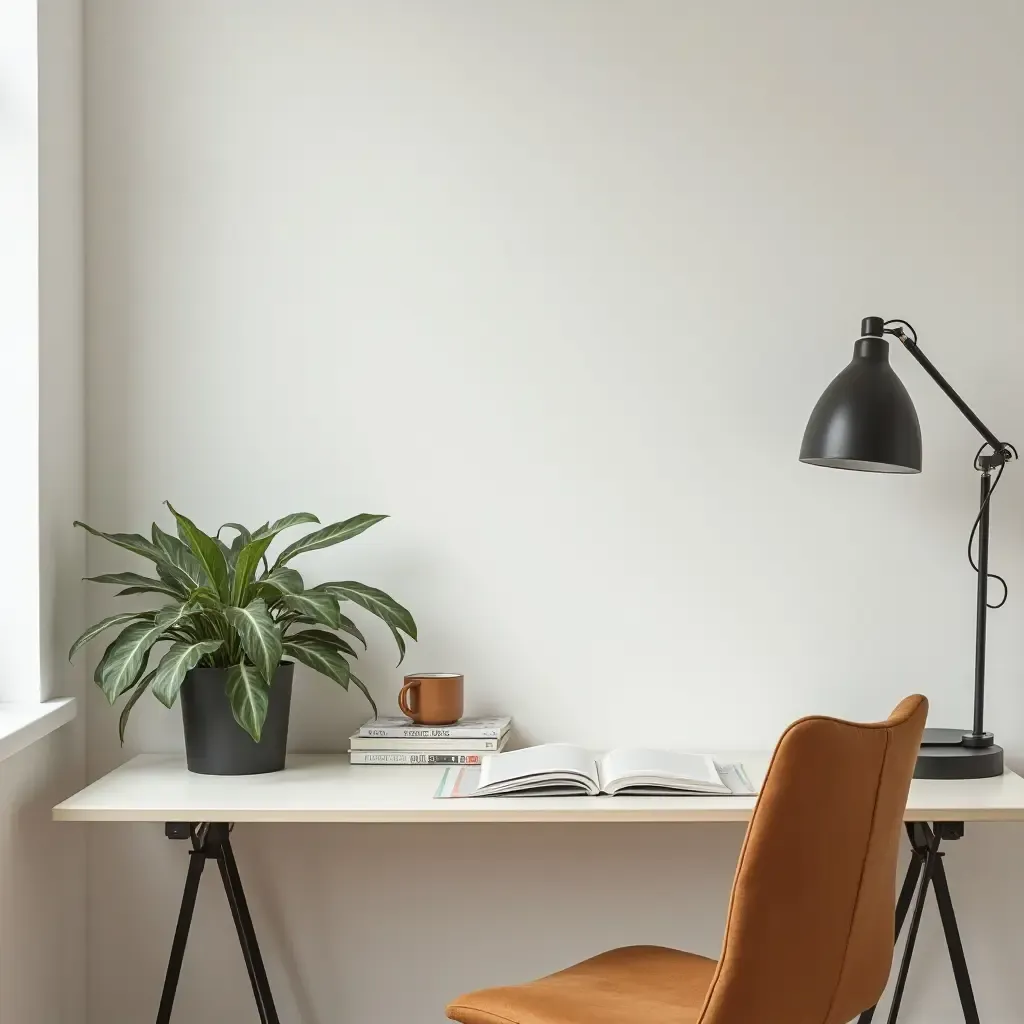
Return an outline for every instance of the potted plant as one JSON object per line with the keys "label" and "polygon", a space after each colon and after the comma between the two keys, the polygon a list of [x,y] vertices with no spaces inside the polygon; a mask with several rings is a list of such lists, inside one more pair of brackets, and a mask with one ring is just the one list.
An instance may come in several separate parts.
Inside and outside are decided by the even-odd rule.
{"label": "potted plant", "polygon": [[[341,602],[352,602],[378,617],[388,626],[404,659],[406,635],[416,640],[416,624],[408,611],[384,592],[354,581],[322,583],[307,589],[301,574],[289,563],[298,555],[349,540],[387,517],[363,514],[317,529],[284,548],[270,564],[266,552],[279,533],[297,525],[320,523],[312,513],[295,513],[251,531],[238,523],[226,523],[211,537],[166,502],[177,523],[176,537],[153,523],[150,540],[139,534],[108,534],[76,521],[74,525],[154,563],[156,578],[127,571],[87,578],[92,582],[122,586],[117,595],[156,594],[164,603],[152,610],[123,612],[106,618],[86,630],[72,646],[68,657],[109,628],[123,627],[99,661],[93,677],[111,704],[128,694],[119,722],[121,743],[132,707],[148,689],[169,709],[181,693],[188,769],[207,774],[250,774],[280,770],[284,767],[294,661],[301,662],[347,689],[353,683],[377,712],[366,685],[351,670],[349,660],[358,654],[346,636],[367,645],[357,625],[341,611]],[[153,669],[148,667],[156,645],[169,643]],[[226,529],[235,532],[230,545],[219,537]]]}

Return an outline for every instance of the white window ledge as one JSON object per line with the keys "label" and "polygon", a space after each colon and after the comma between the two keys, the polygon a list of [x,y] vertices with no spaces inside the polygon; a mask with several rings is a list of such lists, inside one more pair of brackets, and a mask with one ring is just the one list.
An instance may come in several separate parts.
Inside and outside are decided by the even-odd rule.
{"label": "white window ledge", "polygon": [[7,759],[74,719],[76,715],[76,702],[74,698],[62,698],[39,703],[0,703],[0,761]]}

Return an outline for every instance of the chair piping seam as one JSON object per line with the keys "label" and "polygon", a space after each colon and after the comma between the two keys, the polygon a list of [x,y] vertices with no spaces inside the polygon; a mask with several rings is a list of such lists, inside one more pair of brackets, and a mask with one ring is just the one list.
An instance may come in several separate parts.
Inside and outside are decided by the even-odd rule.
{"label": "chair piping seam", "polygon": [[827,1008],[823,1024],[828,1021],[834,1008],[837,997],[844,978],[845,970],[858,906],[866,872],[869,852],[871,847],[871,841],[877,821],[879,802],[891,740],[892,731],[890,727],[885,733],[885,747],[879,771],[878,780],[871,819],[871,825],[864,853],[862,866],[852,913],[850,919],[846,943],[844,949],[843,961],[832,997]]}
{"label": "chair piping seam", "polygon": [[519,1024],[519,1022],[500,1014],[493,1013],[492,1011],[480,1010],[474,1007],[465,1004],[453,1003],[449,1007],[456,1010],[464,1009],[477,1013],[485,1014],[495,1020],[505,1022],[505,1024]]}
{"label": "chair piping seam", "polygon": [[766,788],[774,766],[786,738],[803,719],[788,726],[777,743],[770,761],[747,828],[734,876],[727,912],[723,945],[715,971],[696,1024],[704,1024],[715,990],[720,979],[729,948],[730,928],[735,911],[736,893],[736,881],[741,873],[747,858],[749,842],[756,821],[759,815],[761,796]]}

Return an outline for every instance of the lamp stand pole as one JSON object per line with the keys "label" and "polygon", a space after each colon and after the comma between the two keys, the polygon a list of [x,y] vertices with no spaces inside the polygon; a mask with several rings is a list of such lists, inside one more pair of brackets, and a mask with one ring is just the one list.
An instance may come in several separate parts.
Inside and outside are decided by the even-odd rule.
{"label": "lamp stand pole", "polygon": [[994,777],[1003,774],[1003,749],[995,744],[993,735],[984,731],[984,697],[986,658],[990,508],[993,469],[1001,469],[1015,454],[1015,449],[1001,441],[980,419],[919,348],[915,331],[911,339],[904,330],[906,321],[889,321],[884,326],[884,331],[896,337],[978,432],[992,449],[992,454],[978,456],[975,467],[981,471],[980,504],[978,527],[979,540],[976,627],[976,647],[973,727],[970,731],[949,729],[926,729],[915,771],[915,778],[934,779],[961,779]]}
{"label": "lamp stand pole", "polygon": [[988,572],[990,521],[991,471],[1004,463],[1003,455],[997,454],[979,457],[979,465],[981,472],[980,496],[978,570],[974,710],[973,731],[962,738],[962,744],[974,748],[990,748],[994,742],[993,734],[984,732],[984,698],[986,654],[988,597]]}
{"label": "lamp stand pole", "polygon": [[959,729],[926,729],[915,769],[915,779],[955,779],[996,777],[1003,773],[1003,749],[994,743],[994,735],[984,730],[984,708],[987,630],[990,523],[990,509],[992,489],[992,470],[1001,468],[1008,459],[1001,445],[993,454],[978,456],[977,467],[981,473],[978,536],[975,674],[973,724],[971,731]]}

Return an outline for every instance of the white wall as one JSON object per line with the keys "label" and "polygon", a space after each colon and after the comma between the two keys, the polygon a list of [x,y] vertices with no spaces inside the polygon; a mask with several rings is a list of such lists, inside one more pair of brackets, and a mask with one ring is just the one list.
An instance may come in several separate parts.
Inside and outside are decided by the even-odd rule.
{"label": "white wall", "polygon": [[85,833],[79,826],[57,826],[50,817],[53,805],[81,787],[83,779],[82,730],[69,724],[4,762],[0,774],[0,1001],[1,1024],[84,1024],[86,1009],[86,902]]}
{"label": "white wall", "polygon": [[67,653],[72,641],[84,627],[84,592],[78,581],[84,573],[85,546],[83,533],[70,527],[85,511],[84,366],[83,310],[84,290],[83,240],[84,232],[82,136],[83,111],[82,12],[80,0],[39,0],[40,94],[40,202],[39,206],[40,292],[38,363],[39,434],[38,439],[39,538],[38,549],[40,664],[37,700],[78,691],[85,677],[81,668],[68,666]]}
{"label": "white wall", "polygon": [[0,502],[0,534],[12,539],[5,562],[6,585],[0,592],[0,701],[36,701],[40,699],[39,544],[39,451],[37,434],[31,427],[39,417],[39,340],[40,318],[39,243],[39,86],[37,70],[38,33],[35,0],[6,0],[0,7],[0,367],[6,397],[0,404],[0,436],[3,440],[3,468],[5,487],[15,499]]}
{"label": "white wall", "polygon": [[[394,518],[348,546],[308,557],[307,578],[349,576],[389,589],[416,613],[423,635],[409,666],[465,671],[471,710],[510,710],[524,740],[768,746],[789,719],[811,711],[878,717],[912,689],[932,697],[935,724],[969,722],[974,582],[964,551],[976,501],[972,431],[902,352],[893,357],[917,404],[926,438],[926,472],[914,480],[822,472],[795,460],[806,416],[825,384],[848,360],[862,315],[907,316],[932,357],[999,433],[1022,439],[1020,318],[1022,10],[1009,2],[884,4],[589,2],[494,4],[91,0],[87,12],[87,351],[89,519],[103,529],[145,529],[168,497],[207,527],[309,509],[327,517],[382,510]],[[237,830],[238,852],[284,1020],[439,1021],[444,1000],[471,986],[527,977],[623,941],[660,941],[715,953],[740,832],[734,829],[317,828]],[[129,1024],[153,1015],[184,870],[184,851],[141,825],[92,832],[90,1020]],[[1000,1024],[1018,1020],[1024,985],[1010,950],[1019,947],[1021,829],[977,826],[947,858],[984,1017]],[[1023,756],[1021,474],[1010,467],[994,504],[993,561],[1015,588],[991,628],[990,722],[1015,759]],[[182,1020],[248,1019],[251,999],[222,896],[207,880],[179,997]],[[96,693],[89,709],[91,775],[137,751],[181,748],[179,716],[144,701],[120,751],[113,716]],[[340,748],[366,709],[320,680],[302,679],[294,717],[294,748]],[[930,910],[908,994],[907,1022],[953,1023],[955,994]],[[386,633],[374,626],[364,676],[385,705],[400,681]],[[90,571],[124,564],[115,552],[90,546]],[[113,602],[94,593],[90,614],[107,614]],[[464,907],[493,908],[478,925]]]}
{"label": "white wall", "polygon": [[[21,57],[32,65],[31,88],[38,91],[38,151],[32,141],[32,186],[18,195],[0,186],[0,198],[13,201],[35,241],[28,251],[22,248],[17,270],[38,281],[38,292],[28,296],[36,308],[24,314],[39,328],[7,332],[1,346],[5,359],[28,359],[24,377],[7,376],[0,420],[4,425],[4,495],[5,596],[24,609],[31,626],[22,637],[17,618],[2,610],[5,626],[15,631],[3,635],[5,670],[23,656],[18,676],[4,678],[4,699],[38,700],[42,696],[83,696],[84,672],[65,661],[70,640],[83,628],[84,602],[79,580],[84,573],[85,547],[69,526],[84,510],[82,251],[82,10],[77,0],[42,0],[28,4],[32,37],[20,36]],[[52,823],[51,807],[84,784],[85,722],[80,718],[0,765],[0,1024],[82,1024],[86,1002],[86,842],[82,828]],[[25,532],[13,530],[13,515],[27,515]],[[11,109],[0,95],[0,125]],[[0,229],[1,249],[15,241]]]}

